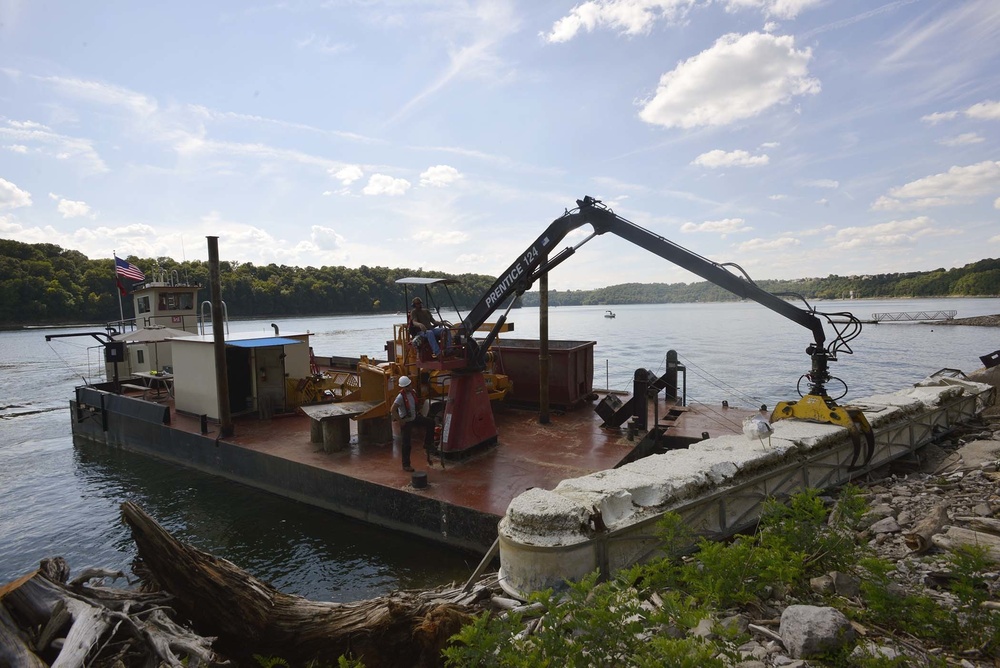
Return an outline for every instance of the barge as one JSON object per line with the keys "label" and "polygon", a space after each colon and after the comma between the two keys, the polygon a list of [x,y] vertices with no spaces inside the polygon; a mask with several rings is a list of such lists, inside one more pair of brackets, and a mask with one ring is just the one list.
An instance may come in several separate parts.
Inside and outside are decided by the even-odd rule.
{"label": "barge", "polygon": [[[429,317],[418,327],[414,319],[394,325],[384,361],[362,358],[350,363],[313,354],[309,333],[229,335],[219,292],[217,249],[210,238],[212,333],[204,333],[205,317],[199,319],[199,334],[171,337],[170,369],[135,370],[127,341],[108,341],[108,382],[77,388],[71,404],[74,436],[153,456],[393,529],[489,556],[498,550],[502,585],[517,598],[597,570],[605,574],[657,554],[653,526],[665,512],[679,512],[697,534],[722,537],[751,526],[765,499],[811,488],[834,487],[916,450],[994,402],[993,387],[963,379],[961,372],[942,372],[906,391],[840,406],[826,393],[826,383],[836,380],[827,368],[860,332],[861,323],[850,313],[825,314],[763,291],[755,283],[619,217],[590,197],[560,217],[502,274],[459,324]],[[686,404],[686,373],[671,350],[662,376],[637,368],[630,396],[593,389],[593,341],[552,342],[543,321],[540,341],[507,340],[507,316],[520,294],[590,239],[609,231],[791,320],[811,331],[809,391],[798,400],[779,403],[772,412]],[[388,414],[403,377],[410,379],[436,427],[426,466],[410,475],[400,467],[400,449]],[[593,225],[594,233],[580,244],[548,257],[555,244],[583,223]],[[404,291],[445,288],[452,279],[400,278]],[[137,311],[161,301],[144,293],[175,290],[177,286],[150,284],[136,292]],[[154,380],[168,389],[155,400],[148,395]],[[173,313],[170,322],[184,325],[187,313]],[[829,342],[820,315],[837,334]],[[486,320],[506,304],[506,311],[493,323]],[[124,362],[128,379],[122,383],[118,368]]]}

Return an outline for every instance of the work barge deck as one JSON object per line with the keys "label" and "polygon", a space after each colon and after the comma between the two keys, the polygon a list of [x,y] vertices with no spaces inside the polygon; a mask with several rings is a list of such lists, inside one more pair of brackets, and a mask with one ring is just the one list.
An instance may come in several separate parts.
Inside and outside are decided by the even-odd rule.
{"label": "work barge deck", "polygon": [[[549,410],[547,425],[539,422],[540,411],[496,403],[494,411],[500,443],[458,460],[426,459],[420,431],[414,433],[412,459],[415,474],[402,470],[398,438],[372,443],[358,436],[357,423],[352,420],[350,446],[332,453],[316,440],[316,422],[302,411],[262,419],[255,413],[234,418],[234,435],[222,438],[218,425],[175,410],[172,398],[165,394],[157,401],[146,400],[140,391],[114,392],[113,382],[76,388],[71,405],[74,437],[161,459],[365,521],[484,555],[497,540],[497,525],[513,498],[532,488],[550,489],[565,480],[612,468],[635,456],[641,438],[630,438],[629,428],[607,429],[594,411],[596,399],[570,410]],[[699,441],[709,434],[737,433],[750,411],[734,408],[687,408],[660,396],[650,403],[650,425],[658,420],[665,431],[662,448]]]}
{"label": "work barge deck", "polygon": [[310,417],[300,413],[262,419],[255,415],[236,418],[233,435],[225,438],[197,417],[176,412],[169,397],[157,402],[112,391],[111,384],[78,387],[71,405],[74,437],[165,460],[365,521],[484,555],[499,544],[501,580],[510,595],[521,596],[599,570],[608,573],[656,554],[655,524],[665,512],[677,512],[697,534],[723,538],[754,524],[765,500],[810,488],[831,489],[896,459],[914,456],[917,450],[978,415],[996,400],[994,387],[969,381],[960,373],[938,373],[908,389],[851,402],[863,409],[874,430],[874,449],[858,458],[855,445],[844,428],[796,420],[777,421],[769,437],[747,436],[743,422],[758,412],[726,407],[685,407],[658,396],[650,405],[651,425],[668,420],[670,437],[650,455],[637,459],[638,437],[630,439],[627,429],[606,429],[590,400],[577,410],[551,411],[548,424],[540,424],[538,411],[497,405],[496,413],[500,444],[460,461],[425,464],[419,438],[414,439],[413,463],[426,477],[426,486],[414,486],[417,477],[402,470],[397,443],[359,444],[356,430],[347,449],[330,453],[314,441]]}

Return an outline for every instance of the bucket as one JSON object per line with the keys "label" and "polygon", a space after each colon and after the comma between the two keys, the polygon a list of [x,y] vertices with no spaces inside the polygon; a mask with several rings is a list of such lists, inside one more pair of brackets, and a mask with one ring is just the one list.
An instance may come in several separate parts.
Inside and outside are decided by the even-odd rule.
{"label": "bucket", "polygon": [[411,483],[413,488],[418,489],[422,489],[427,487],[427,473],[424,471],[417,471],[412,474],[411,479]]}

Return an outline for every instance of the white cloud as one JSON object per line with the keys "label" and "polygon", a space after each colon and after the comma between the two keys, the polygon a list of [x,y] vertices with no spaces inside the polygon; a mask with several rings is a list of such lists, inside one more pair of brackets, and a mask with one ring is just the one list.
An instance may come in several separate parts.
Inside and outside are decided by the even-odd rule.
{"label": "white cloud", "polygon": [[[576,37],[581,31],[592,32],[599,29],[610,29],[628,36],[633,36],[648,33],[656,22],[661,21],[670,24],[683,22],[693,8],[711,5],[713,0],[588,0],[573,7],[569,14],[557,20],[548,33],[543,33],[542,37],[549,43],[564,43]],[[729,13],[745,9],[758,10],[766,17],[781,19],[793,19],[805,9],[819,4],[822,0],[725,0],[725,8]],[[764,27],[764,32],[770,32],[777,28],[777,24],[769,20]]]}
{"label": "white cloud", "polygon": [[776,148],[780,146],[780,142],[773,141],[771,142],[764,142],[760,144],[760,148],[763,149]]}
{"label": "white cloud", "polygon": [[984,138],[976,133],[964,133],[953,137],[943,139],[938,141],[940,144],[951,147],[981,143],[985,141]]}
{"label": "white cloud", "polygon": [[569,14],[557,20],[548,34],[543,35],[546,41],[553,43],[567,42],[573,38],[582,30],[590,32],[600,28],[609,28],[628,35],[635,35],[647,33],[655,22],[661,19],[671,23],[684,18],[695,0],[589,0],[573,7]]}
{"label": "white cloud", "polygon": [[82,201],[76,201],[65,199],[53,193],[49,193],[49,198],[58,202],[57,209],[64,219],[79,217],[87,217],[94,218],[89,205]]}
{"label": "white cloud", "polygon": [[833,238],[833,248],[839,250],[847,250],[859,248],[884,247],[900,247],[913,245],[919,238],[937,233],[932,226],[932,220],[924,215],[916,218],[904,220],[897,220],[866,227],[849,227],[838,230]]}
{"label": "white cloud", "polygon": [[968,107],[964,113],[971,118],[987,120],[1000,120],[1000,101],[984,101]]}
{"label": "white cloud", "polygon": [[317,249],[322,250],[337,250],[344,246],[344,237],[331,228],[314,224],[311,228],[310,239]]}
{"label": "white cloud", "polygon": [[338,54],[353,50],[353,44],[342,42],[333,42],[329,36],[319,38],[313,33],[307,37],[295,42],[296,46],[301,49],[311,49],[320,53],[331,55]]}
{"label": "white cloud", "polygon": [[413,236],[414,239],[419,241],[428,242],[434,245],[454,245],[463,243],[470,238],[467,233],[455,230],[448,231],[426,230],[417,231]]}
{"label": "white cloud", "polygon": [[774,194],[769,196],[768,195],[768,199],[775,201],[777,201],[784,200],[788,198],[788,196],[784,194]]}
{"label": "white cloud", "polygon": [[1000,209],[1000,198],[998,198],[998,199],[994,201],[994,208]]}
{"label": "white cloud", "polygon": [[645,103],[639,114],[641,119],[649,123],[670,127],[692,128],[702,126],[722,126],[756,116],[776,105],[789,102],[793,97],[819,93],[820,81],[808,76],[808,64],[812,56],[810,48],[795,50],[792,36],[777,36],[755,32],[745,35],[729,34],[719,38],[712,47],[684,61],[671,71],[662,75],[654,97]]}
{"label": "white cloud", "polygon": [[872,205],[872,210],[903,210],[948,205],[970,200],[976,197],[991,194],[1000,189],[1000,162],[986,161],[967,166],[953,166],[946,172],[925,177],[891,189],[886,196],[879,197]]}
{"label": "white cloud", "polygon": [[736,166],[759,166],[769,164],[769,157],[765,154],[754,156],[744,150],[736,150],[729,152],[717,149],[699,155],[692,163],[709,168],[714,168]]}
{"label": "white cloud", "polygon": [[726,0],[726,11],[734,11],[740,9],[759,9],[766,16],[782,19],[793,19],[804,10],[820,4],[821,0]]}
{"label": "white cloud", "polygon": [[509,37],[520,30],[521,14],[516,11],[512,2],[487,2],[446,4],[449,9],[429,13],[439,42],[447,48],[447,64],[430,83],[402,106],[388,121],[391,125],[405,116],[412,110],[456,81],[475,79],[486,81],[491,85],[513,79],[516,71],[508,63],[503,51]]}
{"label": "white cloud", "polygon": [[801,182],[802,185],[807,186],[820,188],[833,189],[839,188],[839,181],[831,179],[815,179]]}
{"label": "white cloud", "polygon": [[11,149],[26,153],[29,148],[34,148],[51,157],[62,160],[75,160],[81,162],[89,173],[104,173],[109,170],[94,148],[91,140],[58,134],[44,125],[30,121],[20,121],[8,120],[5,126],[0,126],[0,139],[12,140],[25,150]]}
{"label": "white cloud", "polygon": [[816,204],[818,204],[822,206],[827,207],[829,206],[829,200],[826,198],[822,198],[818,200],[816,200]]}
{"label": "white cloud", "polygon": [[32,205],[31,195],[27,192],[19,188],[14,184],[0,177],[0,209],[11,209],[28,206]]}
{"label": "white cloud", "polygon": [[122,87],[95,81],[60,77],[45,77],[41,79],[65,94],[78,98],[101,104],[126,108],[139,117],[150,117],[158,111],[158,105],[156,100],[145,95]]}
{"label": "white cloud", "polygon": [[335,168],[328,170],[334,178],[338,179],[342,184],[347,186],[363,177],[363,171],[358,165],[349,165],[339,169]]}
{"label": "white cloud", "polygon": [[921,120],[932,125],[942,122],[952,120],[957,117],[958,113],[957,111],[951,111],[947,112],[937,112],[923,116]]}
{"label": "white cloud", "polygon": [[713,221],[706,221],[699,224],[688,222],[681,226],[681,232],[686,233],[694,233],[699,232],[716,233],[720,234],[724,237],[731,233],[751,231],[753,228],[745,224],[745,220],[741,218],[732,218]]}
{"label": "white cloud", "polygon": [[464,177],[456,168],[446,165],[437,165],[429,168],[420,175],[420,186],[446,187]]}
{"label": "white cloud", "polygon": [[18,144],[14,144],[3,147],[9,150],[16,153],[26,154],[28,150],[26,146]]}
{"label": "white cloud", "polygon": [[740,244],[738,247],[739,251],[758,251],[781,250],[800,245],[800,240],[790,237],[783,237],[776,239],[767,241],[759,238],[752,239]]}
{"label": "white cloud", "polygon": [[383,195],[396,196],[403,195],[411,186],[410,182],[401,178],[394,178],[390,176],[382,174],[373,174],[362,191],[366,195]]}

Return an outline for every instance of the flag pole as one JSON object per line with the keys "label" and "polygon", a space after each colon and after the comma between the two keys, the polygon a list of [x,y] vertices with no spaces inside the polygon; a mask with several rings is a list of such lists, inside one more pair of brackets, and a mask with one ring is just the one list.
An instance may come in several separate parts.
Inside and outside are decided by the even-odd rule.
{"label": "flag pole", "polygon": [[[120,283],[120,279],[118,277],[117,262],[115,262],[115,291],[118,295],[118,298],[120,310],[120,315],[119,328],[124,332],[124,320],[122,299],[121,290],[119,287]],[[116,251],[113,251],[114,258],[117,258]]]}

